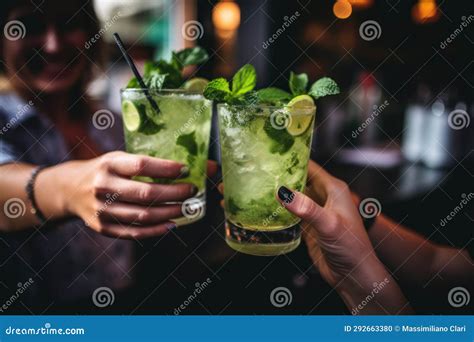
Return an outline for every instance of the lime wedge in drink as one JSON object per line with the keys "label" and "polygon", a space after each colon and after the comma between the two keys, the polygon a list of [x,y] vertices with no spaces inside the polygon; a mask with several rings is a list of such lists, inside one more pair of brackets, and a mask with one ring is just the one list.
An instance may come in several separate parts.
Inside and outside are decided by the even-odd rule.
{"label": "lime wedge in drink", "polygon": [[291,100],[288,104],[287,107],[291,115],[291,122],[287,129],[288,133],[294,136],[298,136],[306,132],[306,131],[311,124],[313,117],[312,115],[307,115],[308,109],[312,107],[316,108],[314,101],[311,96],[305,95],[300,95]]}
{"label": "lime wedge in drink", "polygon": [[183,88],[191,92],[195,92],[202,93],[209,82],[206,78],[193,78],[189,80],[184,84]]}
{"label": "lime wedge in drink", "polygon": [[122,109],[123,121],[126,128],[129,132],[137,132],[149,135],[155,134],[163,128],[163,125],[158,125],[148,118],[146,111],[146,107],[142,104],[136,104],[129,100],[125,100],[122,104]]}

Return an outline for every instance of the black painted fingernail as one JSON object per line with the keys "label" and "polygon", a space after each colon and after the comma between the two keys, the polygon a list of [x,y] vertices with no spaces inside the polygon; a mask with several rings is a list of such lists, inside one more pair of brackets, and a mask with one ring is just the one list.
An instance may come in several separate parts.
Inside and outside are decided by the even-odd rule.
{"label": "black painted fingernail", "polygon": [[193,185],[191,187],[191,196],[193,196],[198,193],[198,189],[197,186]]}
{"label": "black painted fingernail", "polygon": [[281,200],[288,204],[292,202],[294,198],[294,193],[286,187],[285,186],[281,186],[278,190],[278,196],[280,199]]}

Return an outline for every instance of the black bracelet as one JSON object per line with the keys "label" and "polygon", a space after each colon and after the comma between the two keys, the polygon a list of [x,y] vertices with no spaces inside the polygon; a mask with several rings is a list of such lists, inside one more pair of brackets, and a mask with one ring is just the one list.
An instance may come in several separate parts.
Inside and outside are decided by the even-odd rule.
{"label": "black bracelet", "polygon": [[31,174],[26,186],[26,191],[29,202],[30,201],[32,208],[32,213],[39,219],[41,224],[42,224],[46,223],[47,219],[44,214],[43,214],[39,208],[35,198],[35,191],[34,187],[36,179],[38,175],[43,169],[47,167],[46,165],[42,165],[35,168]]}

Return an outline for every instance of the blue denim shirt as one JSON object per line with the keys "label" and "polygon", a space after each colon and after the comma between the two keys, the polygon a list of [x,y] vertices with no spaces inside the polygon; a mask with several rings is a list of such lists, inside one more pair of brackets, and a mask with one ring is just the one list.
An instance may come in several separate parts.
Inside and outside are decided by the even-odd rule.
{"label": "blue denim shirt", "polygon": [[[5,293],[15,293],[17,283],[26,283],[30,277],[35,282],[22,295],[21,300],[26,303],[51,302],[60,302],[90,297],[96,288],[104,286],[117,290],[125,288],[131,284],[131,272],[133,261],[133,242],[105,237],[87,228],[81,219],[74,218],[39,229],[33,227],[24,233],[0,235],[0,273],[7,276],[0,276],[0,280],[9,288]],[[70,160],[68,148],[62,136],[50,120],[36,111],[34,101],[25,102],[15,94],[0,94],[0,164],[20,162],[41,165],[54,165]],[[89,132],[91,138],[102,152],[123,149],[123,134],[120,117],[116,117],[112,126],[103,130],[96,128],[90,121]],[[5,284],[6,277],[12,285]]]}

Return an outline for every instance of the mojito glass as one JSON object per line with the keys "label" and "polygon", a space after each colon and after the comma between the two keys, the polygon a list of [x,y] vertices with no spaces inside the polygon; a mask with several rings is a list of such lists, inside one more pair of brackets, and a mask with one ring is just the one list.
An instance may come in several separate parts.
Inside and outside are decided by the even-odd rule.
{"label": "mojito glass", "polygon": [[[177,161],[188,166],[190,173],[188,177],[174,180],[166,179],[157,179],[146,177],[134,177],[138,180],[163,184],[184,183],[192,183],[199,189],[195,197],[187,200],[182,205],[183,217],[173,220],[177,225],[185,225],[197,221],[205,215],[205,205],[206,175],[212,111],[212,102],[204,98],[201,94],[178,90],[171,90],[149,91],[149,99],[143,89],[125,89],[121,91],[122,109],[126,147],[127,152]],[[158,105],[160,112],[156,112],[150,104],[150,98]]]}
{"label": "mojito glass", "polygon": [[294,250],[300,244],[300,219],[289,212],[276,200],[276,192],[281,185],[303,192],[305,186],[316,111],[315,106],[298,107],[274,106],[234,106],[220,103],[218,110],[226,221],[226,240],[229,246],[240,252],[255,255],[280,255]]}

